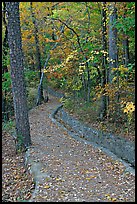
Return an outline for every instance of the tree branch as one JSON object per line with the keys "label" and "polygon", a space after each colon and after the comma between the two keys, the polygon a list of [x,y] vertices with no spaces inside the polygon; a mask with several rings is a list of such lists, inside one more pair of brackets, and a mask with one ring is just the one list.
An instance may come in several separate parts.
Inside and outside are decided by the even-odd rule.
{"label": "tree branch", "polygon": [[[39,104],[40,94],[40,90],[42,83],[44,75],[44,72],[42,72],[39,85],[38,88],[38,94],[36,104],[37,106]],[[47,57],[46,61],[44,65],[44,69],[46,69],[48,62],[51,56],[50,53],[49,53]],[[54,43],[56,44],[50,49],[53,50],[57,47],[58,43],[59,42]],[[63,25],[60,31],[62,35],[64,31],[64,29],[65,25],[64,27]],[[68,21],[68,20],[67,19],[67,21]]]}
{"label": "tree branch", "polygon": [[84,52],[81,46],[80,41],[79,35],[77,33],[74,29],[69,26],[64,22],[60,19],[56,18],[52,18],[52,20],[58,20],[59,21],[69,29],[76,35],[78,44],[81,51],[84,57],[85,57],[84,54]]}

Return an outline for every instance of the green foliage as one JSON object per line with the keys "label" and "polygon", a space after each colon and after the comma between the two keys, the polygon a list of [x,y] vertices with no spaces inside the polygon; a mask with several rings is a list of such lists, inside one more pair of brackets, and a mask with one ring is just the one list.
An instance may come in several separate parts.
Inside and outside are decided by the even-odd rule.
{"label": "green foliage", "polygon": [[15,121],[12,119],[10,119],[10,120],[2,123],[2,129],[7,132],[12,133],[12,132],[15,127]]}
{"label": "green foliage", "polygon": [[[3,47],[2,58],[2,64],[3,66],[7,66],[10,65],[10,58],[9,53],[9,49],[5,47]],[[8,54],[5,55],[4,52]]]}
{"label": "green foliage", "polygon": [[60,100],[63,104],[66,109],[67,107],[67,109],[72,111],[74,107],[74,103],[72,99],[68,98],[64,99],[66,98],[61,98],[61,100]]}
{"label": "green foliage", "polygon": [[8,72],[4,72],[6,73],[2,74],[2,94],[3,100],[7,101],[6,102],[6,106],[7,110],[5,111],[9,111],[9,115],[13,115],[13,100],[12,93],[11,84],[11,80],[10,73]]}
{"label": "green foliage", "polygon": [[22,135],[21,134],[17,134],[19,135],[16,135],[16,141],[17,139],[16,144],[16,149],[17,153],[20,153],[24,151],[24,139]]}
{"label": "green foliage", "polygon": [[135,32],[135,18],[131,17],[128,17],[124,19],[123,18],[122,16],[117,23],[116,21],[115,27],[118,29],[118,32],[123,31],[125,31],[123,32],[129,36],[134,38]]}
{"label": "green foliage", "polygon": [[39,80],[38,72],[36,71],[31,70],[27,69],[29,70],[25,70],[25,77],[26,85],[29,87],[33,87],[38,86]]}
{"label": "green foliage", "polygon": [[37,93],[38,91],[36,87],[35,89],[35,85],[33,89],[33,87],[27,87],[27,102],[28,108],[29,110],[35,106],[36,102]]}
{"label": "green foliage", "polygon": [[135,63],[129,63],[127,67],[128,67],[128,78],[131,83],[131,81],[134,82],[135,80]]}
{"label": "green foliage", "polygon": [[11,90],[11,80],[10,73],[9,72],[5,72],[2,76],[2,81],[3,79],[2,84],[2,90],[5,91],[10,92]]}

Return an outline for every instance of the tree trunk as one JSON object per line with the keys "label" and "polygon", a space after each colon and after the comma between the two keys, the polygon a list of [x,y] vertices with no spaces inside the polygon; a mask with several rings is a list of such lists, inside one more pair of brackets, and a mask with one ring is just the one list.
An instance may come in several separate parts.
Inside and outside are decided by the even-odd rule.
{"label": "tree trunk", "polygon": [[[30,2],[31,7],[31,11],[32,19],[34,27],[34,33],[36,48],[36,57],[37,65],[39,73],[39,79],[41,79],[41,75],[42,73],[41,68],[42,70],[41,61],[41,55],[39,45],[38,30],[36,19],[33,11],[33,8],[32,3],[34,2]],[[41,103],[42,100],[44,100],[43,93],[43,87],[41,83],[40,91],[40,95],[39,102]]]}
{"label": "tree trunk", "polygon": [[107,59],[106,59],[107,57],[105,53],[106,51],[107,53],[107,46],[106,31],[106,2],[103,2],[102,15],[102,48],[104,52],[102,56],[102,77],[101,84],[102,82],[102,87],[104,90],[102,94],[103,94],[101,98],[100,116],[101,121],[102,120],[106,117],[107,113],[107,110],[108,98],[105,94],[105,86],[107,83],[107,70],[106,72],[107,66],[106,68],[107,64]]}
{"label": "tree trunk", "polygon": [[[123,31],[123,42],[122,40],[123,48],[123,63],[126,68],[129,62],[129,40],[127,34],[126,36],[126,32]],[[126,16],[127,9],[126,6],[126,1],[124,4],[124,13],[123,17],[125,20]]]}
{"label": "tree trunk", "polygon": [[[115,111],[116,115],[114,116],[118,116],[119,114],[120,109],[119,104],[119,96],[120,98],[119,91],[119,71],[117,70],[112,72],[113,67],[114,68],[118,68],[118,56],[117,39],[117,28],[115,26],[117,19],[117,10],[116,5],[115,7],[116,2],[112,2],[110,3],[109,12],[110,12],[109,19],[109,66],[108,77],[108,81],[111,85],[113,82],[113,78],[116,77],[116,85],[118,89],[117,93],[115,93],[115,101],[112,102],[116,104]],[[111,98],[109,96],[108,102],[110,103]],[[117,119],[117,117],[114,118]]]}
{"label": "tree trunk", "polygon": [[19,6],[19,2],[6,2],[6,7],[8,15],[8,40],[10,51],[10,68],[11,72],[12,88],[13,99],[16,123],[16,128],[17,146],[17,150],[23,150],[27,147],[31,145],[30,130],[28,114],[27,106],[26,89],[24,81],[24,75],[23,54],[22,49],[21,34],[20,25]]}
{"label": "tree trunk", "polygon": [[109,18],[109,67],[108,78],[108,82],[112,83],[112,82],[114,75],[113,73],[112,75],[112,68],[117,68],[118,66],[118,57],[117,40],[117,28],[116,30],[115,25],[117,17],[117,10],[115,6],[115,2],[111,2],[110,5],[109,9],[110,13]]}
{"label": "tree trunk", "polygon": [[90,73],[88,65],[88,63],[86,63],[87,65],[87,73],[88,77],[87,82],[87,101],[90,102],[90,98],[91,88],[91,84]]}

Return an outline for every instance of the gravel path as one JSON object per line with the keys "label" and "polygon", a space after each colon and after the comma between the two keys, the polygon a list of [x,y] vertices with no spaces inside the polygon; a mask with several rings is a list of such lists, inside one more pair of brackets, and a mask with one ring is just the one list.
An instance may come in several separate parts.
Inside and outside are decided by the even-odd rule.
{"label": "gravel path", "polygon": [[50,116],[53,111],[60,104],[55,97],[50,97],[50,102],[42,105],[30,111],[29,115],[30,117],[30,122],[32,142],[32,147],[27,151],[26,160],[31,171],[35,179],[36,186],[30,202],[102,202],[114,201],[123,202],[135,202],[135,176],[125,171],[123,164],[116,160],[114,160],[98,149],[89,144],[85,144],[72,138],[62,127],[57,126],[57,124],[52,121]]}

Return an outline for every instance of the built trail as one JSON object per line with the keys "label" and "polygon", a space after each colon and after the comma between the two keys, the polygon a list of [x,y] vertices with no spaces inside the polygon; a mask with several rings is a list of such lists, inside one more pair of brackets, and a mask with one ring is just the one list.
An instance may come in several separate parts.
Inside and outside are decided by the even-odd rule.
{"label": "built trail", "polygon": [[119,161],[114,159],[103,152],[99,148],[95,148],[93,145],[76,140],[61,126],[53,120],[51,116],[54,110],[61,104],[56,97],[50,96],[49,102],[41,105],[33,109],[29,112],[29,116],[31,132],[32,146],[26,151],[26,162],[34,178],[35,184],[35,189],[29,202],[100,202],[117,201],[135,202],[135,176],[129,172],[125,171],[125,166]]}

